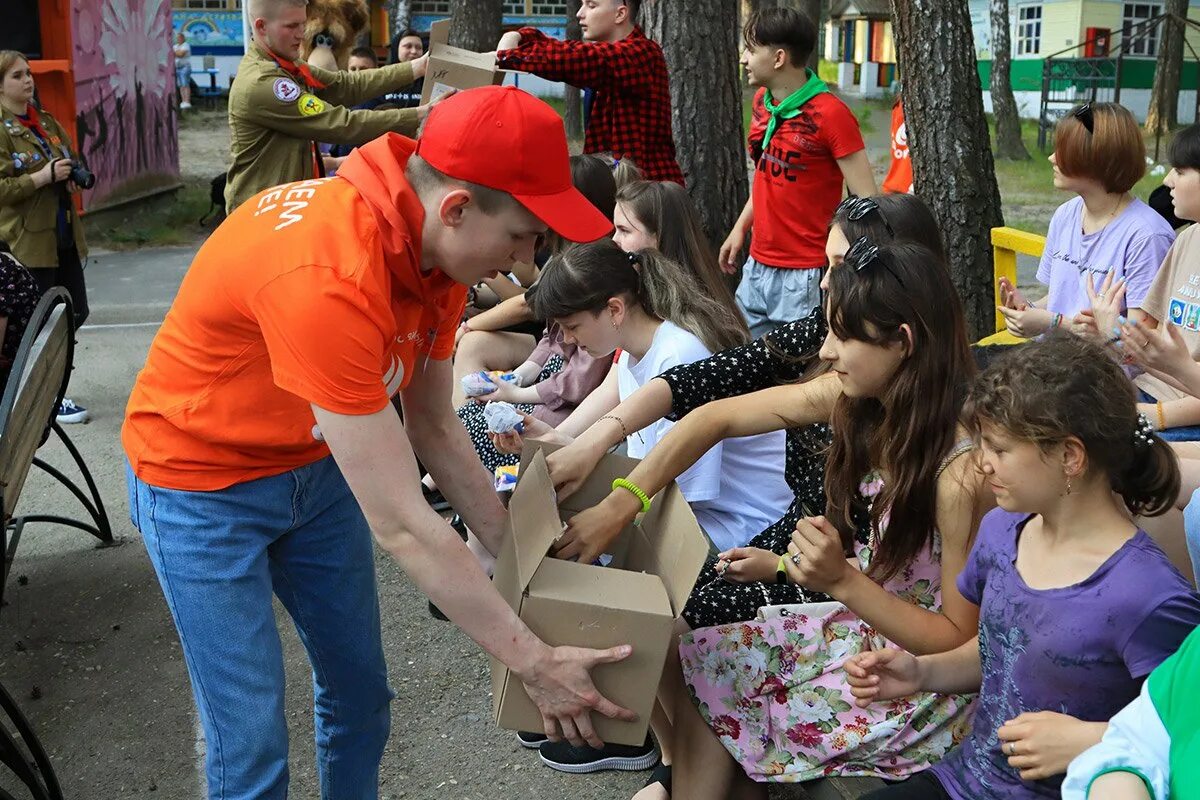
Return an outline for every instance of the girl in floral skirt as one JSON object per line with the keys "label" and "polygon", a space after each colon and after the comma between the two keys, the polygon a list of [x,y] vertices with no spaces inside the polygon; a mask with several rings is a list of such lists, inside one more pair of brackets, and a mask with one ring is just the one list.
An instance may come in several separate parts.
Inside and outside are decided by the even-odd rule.
{"label": "girl in floral skirt", "polygon": [[[925,696],[884,708],[855,712],[840,666],[851,654],[896,640],[925,653],[956,645],[973,635],[978,617],[953,585],[969,550],[969,539],[982,512],[981,480],[957,417],[973,370],[960,303],[944,263],[926,248],[911,243],[876,247],[865,239],[854,242],[843,263],[829,271],[829,335],[820,353],[835,373],[802,384],[781,386],[703,406],[687,415],[628,478],[652,495],[718,440],[831,419],[834,435],[826,476],[827,515],[800,519],[786,558],[774,557],[782,578],[833,597],[835,602],[797,608],[767,621],[710,628],[683,637],[681,666],[671,658],[664,671],[662,698],[674,729],[673,795],[690,799],[765,796],[765,788],[754,781],[799,781],[834,773],[903,775],[923,767],[949,749],[968,704],[966,698]],[[602,503],[604,514],[624,515],[622,499],[617,492]],[[869,518],[871,535],[851,543],[855,518]],[[699,703],[683,688],[685,678]]]}

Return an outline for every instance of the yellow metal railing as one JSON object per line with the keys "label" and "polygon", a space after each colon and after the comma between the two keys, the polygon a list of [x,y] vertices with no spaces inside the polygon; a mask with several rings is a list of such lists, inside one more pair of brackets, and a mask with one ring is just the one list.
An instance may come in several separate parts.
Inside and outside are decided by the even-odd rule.
{"label": "yellow metal railing", "polygon": [[[998,227],[991,230],[991,241],[993,248],[994,272],[993,283],[995,303],[998,307],[1001,303],[999,282],[1002,277],[1007,278],[1015,287],[1018,283],[1017,272],[1017,258],[1019,253],[1040,258],[1043,253],[1046,240],[1043,236],[1008,227]],[[1022,341],[1007,332],[1003,315],[997,310],[995,319],[996,333],[979,342],[983,344],[1004,344]]]}

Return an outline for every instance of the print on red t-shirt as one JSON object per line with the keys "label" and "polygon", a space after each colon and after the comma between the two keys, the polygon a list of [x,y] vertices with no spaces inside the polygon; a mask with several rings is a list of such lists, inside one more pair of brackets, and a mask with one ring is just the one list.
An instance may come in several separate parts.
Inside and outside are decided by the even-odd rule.
{"label": "print on red t-shirt", "polygon": [[843,177],[837,161],[865,148],[856,116],[842,101],[831,93],[819,94],[803,106],[796,117],[781,121],[765,153],[762,143],[770,115],[763,103],[765,89],[760,89],[754,99],[749,144],[750,153],[756,165],[752,189],[754,211],[750,256],[763,265],[791,268],[814,268],[826,265],[825,246],[829,223],[843,195]]}

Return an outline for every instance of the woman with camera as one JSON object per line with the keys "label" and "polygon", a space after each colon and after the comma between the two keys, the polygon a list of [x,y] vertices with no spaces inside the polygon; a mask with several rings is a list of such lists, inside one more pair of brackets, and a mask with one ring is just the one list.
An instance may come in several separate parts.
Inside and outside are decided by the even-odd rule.
{"label": "woman with camera", "polygon": [[[95,178],[74,155],[68,134],[56,120],[33,104],[34,80],[28,60],[19,52],[0,49],[0,239],[7,242],[14,256],[31,270],[42,291],[61,285],[70,293],[77,328],[89,315],[82,261],[87,253],[83,229],[70,194],[79,187],[90,188]],[[59,408],[57,420],[63,424],[87,421],[87,410],[65,397]]]}

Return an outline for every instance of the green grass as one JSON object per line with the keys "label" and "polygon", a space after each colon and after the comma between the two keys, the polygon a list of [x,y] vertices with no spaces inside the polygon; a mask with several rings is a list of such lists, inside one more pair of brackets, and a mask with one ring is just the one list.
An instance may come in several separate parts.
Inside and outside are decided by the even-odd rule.
{"label": "green grass", "polygon": [[84,220],[86,236],[90,246],[116,250],[189,244],[206,234],[207,230],[199,225],[198,221],[210,208],[209,187],[206,181],[186,184],[178,190],[124,207],[85,215]]}

